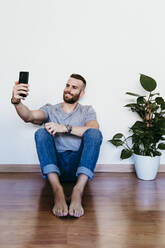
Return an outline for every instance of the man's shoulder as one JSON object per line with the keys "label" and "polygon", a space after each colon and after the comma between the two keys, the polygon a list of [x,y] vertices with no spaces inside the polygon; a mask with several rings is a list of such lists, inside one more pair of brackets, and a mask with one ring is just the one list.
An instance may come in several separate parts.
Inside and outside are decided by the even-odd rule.
{"label": "man's shoulder", "polygon": [[91,105],[85,105],[79,104],[80,109],[84,111],[94,110],[93,106]]}
{"label": "man's shoulder", "polygon": [[96,120],[97,119],[96,117],[96,113],[92,105],[81,105],[80,108],[80,112],[81,114],[84,118],[85,122],[92,120]]}
{"label": "man's shoulder", "polygon": [[87,105],[81,104],[79,103],[80,108],[83,109],[87,109],[88,111],[89,108],[93,108],[93,106],[91,105]]}

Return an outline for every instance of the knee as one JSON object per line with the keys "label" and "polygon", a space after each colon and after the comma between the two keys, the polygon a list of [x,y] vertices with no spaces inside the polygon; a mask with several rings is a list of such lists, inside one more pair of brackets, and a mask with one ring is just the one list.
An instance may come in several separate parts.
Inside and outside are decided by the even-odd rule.
{"label": "knee", "polygon": [[39,141],[47,139],[51,136],[46,130],[45,128],[39,128],[35,133],[35,141]]}
{"label": "knee", "polygon": [[84,138],[88,138],[95,141],[96,142],[101,144],[103,139],[103,137],[101,131],[98,129],[93,128],[89,128],[84,134]]}

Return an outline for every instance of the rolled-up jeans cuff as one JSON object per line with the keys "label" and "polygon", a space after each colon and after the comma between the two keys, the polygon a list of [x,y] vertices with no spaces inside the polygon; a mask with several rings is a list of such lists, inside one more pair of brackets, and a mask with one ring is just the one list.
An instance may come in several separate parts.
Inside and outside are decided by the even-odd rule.
{"label": "rolled-up jeans cuff", "polygon": [[54,164],[49,164],[43,167],[43,174],[47,175],[48,174],[52,172],[56,172],[60,177],[60,173],[61,175],[59,168]]}
{"label": "rolled-up jeans cuff", "polygon": [[78,167],[76,174],[77,177],[79,174],[84,174],[88,176],[88,179],[89,181],[93,179],[94,175],[94,174],[91,170],[86,167],[82,166]]}

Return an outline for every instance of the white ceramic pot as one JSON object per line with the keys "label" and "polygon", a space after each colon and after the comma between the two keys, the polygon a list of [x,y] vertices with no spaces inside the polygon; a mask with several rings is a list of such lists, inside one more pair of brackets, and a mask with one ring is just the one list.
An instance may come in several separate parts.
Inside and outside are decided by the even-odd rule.
{"label": "white ceramic pot", "polygon": [[159,168],[160,162],[160,156],[156,156],[154,157],[138,155],[134,154],[133,157],[134,157],[135,169],[136,173],[138,178],[144,180],[154,180],[157,174]]}

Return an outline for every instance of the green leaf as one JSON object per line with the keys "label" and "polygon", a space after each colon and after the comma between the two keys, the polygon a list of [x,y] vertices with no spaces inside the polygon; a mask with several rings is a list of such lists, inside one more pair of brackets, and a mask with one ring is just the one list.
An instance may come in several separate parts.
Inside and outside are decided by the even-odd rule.
{"label": "green leaf", "polygon": [[158,148],[162,150],[165,150],[165,144],[163,143],[159,143]]}
{"label": "green leaf", "polygon": [[155,91],[156,85],[157,87],[156,81],[152,78],[143,74],[141,74],[140,77],[140,82],[143,88],[147,91],[152,92],[154,89]]}
{"label": "green leaf", "polygon": [[128,92],[125,93],[132,96],[141,96],[139,94]]}
{"label": "green leaf", "polygon": [[156,97],[155,99],[156,103],[160,105],[164,103],[164,99],[161,97]]}
{"label": "green leaf", "polygon": [[159,127],[164,129],[165,127],[165,120],[163,118],[161,121],[160,119],[157,123],[157,124]]}
{"label": "green leaf", "polygon": [[165,108],[165,102],[161,104],[161,110],[164,110]]}
{"label": "green leaf", "polygon": [[157,151],[155,151],[154,154],[154,156],[161,156],[161,152]]}
{"label": "green leaf", "polygon": [[151,105],[150,103],[150,107],[152,111],[156,110],[160,107],[155,103],[152,103]]}
{"label": "green leaf", "polygon": [[160,93],[153,93],[155,94],[150,94],[151,97],[155,95],[160,95]]}
{"label": "green leaf", "polygon": [[132,151],[127,149],[123,149],[121,153],[120,159],[121,158],[122,159],[126,159],[132,156],[133,152]]}
{"label": "green leaf", "polygon": [[140,130],[146,127],[146,124],[145,123],[140,121],[136,121],[135,124],[130,128],[133,129],[139,129]]}
{"label": "green leaf", "polygon": [[122,146],[124,142],[121,140],[117,139],[113,139],[108,141],[114,145],[114,146],[119,147],[117,146]]}
{"label": "green leaf", "polygon": [[141,96],[137,98],[137,104],[145,104],[146,102],[145,98]]}
{"label": "green leaf", "polygon": [[137,104],[135,103],[131,103],[124,106],[125,107],[136,108]]}
{"label": "green leaf", "polygon": [[161,135],[165,135],[165,129],[161,129]]}
{"label": "green leaf", "polygon": [[112,139],[119,139],[123,137],[123,134],[122,133],[118,133],[112,137],[114,138]]}

